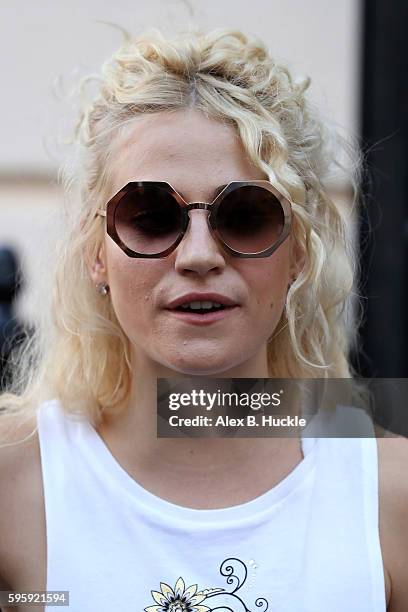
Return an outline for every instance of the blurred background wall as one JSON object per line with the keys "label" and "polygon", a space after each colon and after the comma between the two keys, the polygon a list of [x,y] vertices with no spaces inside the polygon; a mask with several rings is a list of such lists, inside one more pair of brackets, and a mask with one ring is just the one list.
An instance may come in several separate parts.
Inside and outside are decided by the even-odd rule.
{"label": "blurred background wall", "polygon": [[[207,2],[199,0],[124,0],[114,3],[102,3],[96,0],[35,0],[13,0],[0,3],[1,72],[3,76],[0,148],[0,245],[14,248],[21,260],[26,281],[16,304],[18,314],[26,321],[35,324],[33,289],[42,271],[47,245],[53,238],[54,215],[62,205],[62,194],[57,182],[57,171],[65,156],[56,142],[70,133],[73,108],[60,94],[76,82],[79,76],[94,72],[120,46],[121,33],[97,21],[109,21],[123,26],[135,34],[153,25],[170,34],[191,26],[239,28],[264,40],[275,57],[288,63],[294,75],[312,77],[310,95],[325,116],[333,120],[346,133],[357,136],[365,129],[365,135],[370,141],[371,129],[363,120],[362,107],[369,103],[364,97],[365,70],[368,66],[366,41],[367,7],[370,3],[359,0],[332,2],[325,0],[255,0],[251,3],[235,0]],[[376,375],[403,376],[402,351],[394,359],[392,372],[377,368]],[[335,196],[347,206],[350,188],[341,182],[333,185]],[[376,131],[375,138],[386,138],[388,134],[386,126]],[[373,0],[370,6],[383,5],[379,0]],[[391,9],[398,0],[390,0],[387,4]],[[407,332],[399,328],[403,338]],[[364,373],[371,372],[368,364]]]}

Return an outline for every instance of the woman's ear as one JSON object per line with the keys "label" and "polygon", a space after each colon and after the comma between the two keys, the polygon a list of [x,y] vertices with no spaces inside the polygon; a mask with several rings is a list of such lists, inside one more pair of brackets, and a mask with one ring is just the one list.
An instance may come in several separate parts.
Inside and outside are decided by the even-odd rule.
{"label": "woman's ear", "polygon": [[87,256],[87,265],[92,282],[96,285],[103,282],[108,282],[105,245],[101,244],[97,252],[96,257]]}

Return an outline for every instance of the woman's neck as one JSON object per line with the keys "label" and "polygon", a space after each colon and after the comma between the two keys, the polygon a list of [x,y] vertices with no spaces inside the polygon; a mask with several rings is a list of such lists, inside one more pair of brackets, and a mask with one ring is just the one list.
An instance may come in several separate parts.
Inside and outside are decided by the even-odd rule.
{"label": "woman's neck", "polygon": [[[180,375],[152,367],[148,364],[143,367],[139,365],[134,374],[132,392],[128,404],[118,416],[103,423],[96,429],[118,460],[137,472],[144,470],[146,478],[148,473],[165,478],[170,482],[176,481],[181,483],[192,482],[197,478],[211,480],[216,474],[222,482],[223,477],[235,473],[235,477],[239,479],[249,470],[255,470],[267,460],[273,480],[273,471],[279,474],[286,461],[285,457],[295,457],[302,459],[299,438],[259,438],[195,437],[157,438],[157,395],[156,384],[157,378],[168,378]],[[241,370],[244,378],[255,378],[255,372]],[[258,368],[256,377],[261,378],[267,377],[267,373]],[[215,375],[214,378],[223,378],[227,376]],[[231,377],[238,378],[236,370]]]}

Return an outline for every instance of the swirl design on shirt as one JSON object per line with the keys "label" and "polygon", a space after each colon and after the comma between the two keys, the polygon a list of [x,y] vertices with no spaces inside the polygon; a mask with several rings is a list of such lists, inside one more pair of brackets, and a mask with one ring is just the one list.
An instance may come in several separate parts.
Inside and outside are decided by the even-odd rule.
{"label": "swirl design on shirt", "polygon": [[[248,571],[244,562],[236,558],[228,558],[223,561],[219,569],[221,575],[227,577],[226,583],[232,586],[232,591],[219,587],[198,590],[198,583],[187,587],[182,577],[178,578],[173,589],[165,582],[160,582],[160,591],[150,591],[156,604],[144,608],[145,612],[211,612],[218,610],[233,612],[252,612],[237,593],[246,582]],[[255,601],[256,608],[261,612],[267,612],[269,605],[264,597],[258,597]]]}

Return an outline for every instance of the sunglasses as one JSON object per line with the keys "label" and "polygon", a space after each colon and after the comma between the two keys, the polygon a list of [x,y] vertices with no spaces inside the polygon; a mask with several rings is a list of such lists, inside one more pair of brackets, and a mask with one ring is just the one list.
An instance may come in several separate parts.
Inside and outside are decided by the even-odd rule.
{"label": "sunglasses", "polygon": [[207,222],[212,235],[227,253],[238,258],[269,257],[289,235],[291,224],[291,203],[268,180],[257,181],[234,181],[219,187],[215,199],[210,203],[197,202],[189,203],[167,182],[142,181],[130,182],[112,197],[107,204],[106,211],[99,208],[97,214],[107,218],[107,233],[128,256],[134,258],[164,258],[174,251],[185,235],[189,224],[189,210],[200,209],[209,211]]}

